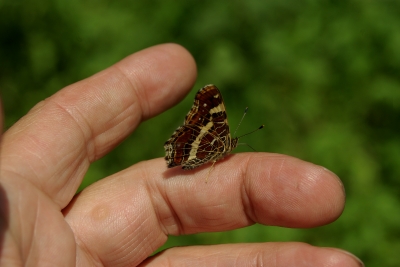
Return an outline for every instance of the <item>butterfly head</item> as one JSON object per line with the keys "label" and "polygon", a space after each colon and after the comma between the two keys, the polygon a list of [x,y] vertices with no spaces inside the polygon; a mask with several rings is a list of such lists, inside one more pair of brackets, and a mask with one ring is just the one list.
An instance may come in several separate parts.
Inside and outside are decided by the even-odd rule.
{"label": "butterfly head", "polygon": [[237,138],[233,138],[231,141],[231,150],[232,150],[237,147],[239,138],[235,137]]}

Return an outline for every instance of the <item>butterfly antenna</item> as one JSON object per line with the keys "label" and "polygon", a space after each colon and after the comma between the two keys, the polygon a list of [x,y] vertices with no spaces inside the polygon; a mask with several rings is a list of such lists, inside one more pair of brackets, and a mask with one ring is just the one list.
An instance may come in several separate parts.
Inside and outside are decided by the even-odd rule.
{"label": "butterfly antenna", "polygon": [[233,135],[234,137],[238,129],[246,114],[248,109],[248,107],[246,107],[243,115],[236,129],[235,130],[234,134]]}
{"label": "butterfly antenna", "polygon": [[236,145],[245,145],[252,149],[252,150],[256,152],[258,151],[253,148],[253,147],[246,143],[239,143]]}
{"label": "butterfly antenna", "polygon": [[241,136],[237,137],[238,139],[245,136],[255,132],[265,127],[263,126],[265,125],[261,125],[260,127],[252,131]]}

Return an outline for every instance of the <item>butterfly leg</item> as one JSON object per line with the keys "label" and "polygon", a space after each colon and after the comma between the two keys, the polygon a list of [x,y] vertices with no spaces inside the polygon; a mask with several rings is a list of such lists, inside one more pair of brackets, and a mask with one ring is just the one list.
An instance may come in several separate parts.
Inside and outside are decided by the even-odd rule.
{"label": "butterfly leg", "polygon": [[213,161],[212,165],[209,170],[208,173],[207,177],[205,181],[206,184],[208,181],[208,179],[212,169],[213,169],[214,165],[216,162],[216,161],[217,160]]}

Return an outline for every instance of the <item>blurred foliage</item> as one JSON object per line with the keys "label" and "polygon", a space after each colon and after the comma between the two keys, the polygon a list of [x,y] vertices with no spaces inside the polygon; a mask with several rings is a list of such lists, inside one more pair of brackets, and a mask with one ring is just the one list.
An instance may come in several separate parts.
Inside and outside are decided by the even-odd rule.
{"label": "blurred foliage", "polygon": [[[194,93],[205,84],[214,83],[223,91],[232,127],[237,124],[245,107],[249,105],[249,112],[238,133],[240,134],[265,123],[266,129],[243,139],[259,151],[267,151],[291,155],[326,167],[336,173],[344,182],[347,195],[346,207],[342,216],[332,224],[314,229],[286,229],[258,225],[234,231],[177,237],[172,237],[163,248],[176,245],[236,242],[301,241],[320,246],[332,246],[348,250],[358,256],[369,266],[400,266],[400,141],[400,1],[327,0],[213,1],[80,1],[74,0],[10,1],[0,0],[0,87],[6,115],[6,127],[9,127],[35,104],[63,87],[92,75],[134,52],[159,43],[176,42],[186,47],[193,55],[198,63],[199,77],[194,90],[183,102],[161,115],[142,124],[136,132],[109,155],[92,165],[82,186],[143,160],[164,156],[163,143],[180,123],[191,105]],[[249,150],[245,146],[237,151]]]}

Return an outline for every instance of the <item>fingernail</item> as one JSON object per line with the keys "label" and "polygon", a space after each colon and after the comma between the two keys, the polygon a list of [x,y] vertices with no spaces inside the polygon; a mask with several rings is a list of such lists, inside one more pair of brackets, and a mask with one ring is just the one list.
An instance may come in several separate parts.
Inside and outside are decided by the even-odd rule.
{"label": "fingernail", "polygon": [[334,176],[335,176],[338,182],[342,188],[344,193],[345,193],[345,188],[340,178],[335,173],[328,169],[322,166],[321,166],[324,170],[328,172]]}
{"label": "fingernail", "polygon": [[330,249],[338,251],[343,253],[353,258],[358,263],[360,267],[365,267],[364,263],[357,257],[353,254],[345,250],[340,249],[336,248],[328,248]]}

